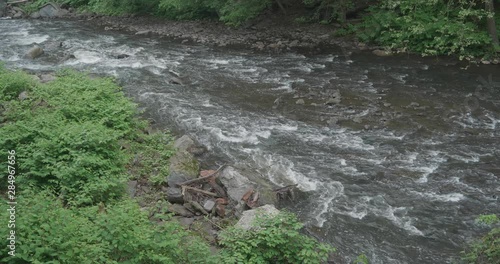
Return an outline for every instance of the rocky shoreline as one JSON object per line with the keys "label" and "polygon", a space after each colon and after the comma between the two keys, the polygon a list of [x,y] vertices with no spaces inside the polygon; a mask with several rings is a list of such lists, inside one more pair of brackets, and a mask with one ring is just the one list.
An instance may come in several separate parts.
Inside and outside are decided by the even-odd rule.
{"label": "rocky shoreline", "polygon": [[137,35],[155,35],[169,38],[184,43],[197,43],[222,47],[237,47],[246,48],[258,51],[279,52],[290,50],[320,52],[337,47],[360,50],[374,49],[378,47],[370,47],[353,39],[334,36],[336,30],[340,28],[340,25],[302,24],[296,22],[291,17],[273,18],[264,15],[250,23],[238,28],[230,27],[216,20],[174,21],[148,16],[137,16],[133,15],[121,16],[107,16],[91,13],[79,13],[71,8],[67,9],[62,8],[55,4],[50,3],[41,8],[36,12],[27,15],[21,8],[14,6],[6,6],[2,8],[0,0],[0,15],[4,19],[20,19],[24,18],[37,19],[60,19],[72,21],[81,21],[98,26],[105,30],[125,31]]}

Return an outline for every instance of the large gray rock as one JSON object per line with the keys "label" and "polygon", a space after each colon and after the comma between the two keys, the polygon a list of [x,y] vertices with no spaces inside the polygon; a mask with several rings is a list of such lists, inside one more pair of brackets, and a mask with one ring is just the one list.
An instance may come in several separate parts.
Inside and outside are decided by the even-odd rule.
{"label": "large gray rock", "polygon": [[249,179],[238,172],[237,170],[230,166],[228,166],[220,174],[219,178],[222,184],[226,187],[228,195],[232,200],[236,201],[240,201],[245,193],[248,191],[249,187],[253,186]]}
{"label": "large gray rock", "polygon": [[26,58],[30,59],[34,59],[39,57],[44,54],[44,50],[40,47],[37,45],[36,45],[30,49],[25,55]]}
{"label": "large gray rock", "polygon": [[170,187],[176,187],[180,183],[188,180],[197,178],[199,174],[199,165],[198,161],[194,157],[194,156],[186,151],[177,151],[175,155],[170,159],[170,174],[167,179],[167,182]]}
{"label": "large gray rock", "polygon": [[174,142],[174,148],[178,150],[179,151],[187,151],[192,148],[196,146],[196,145],[193,139],[186,135],[185,135],[181,137]]}
{"label": "large gray rock", "polygon": [[41,8],[36,12],[32,13],[31,16],[33,18],[53,18],[62,17],[68,14],[69,12],[68,10],[62,9],[56,4],[52,3],[48,3]]}
{"label": "large gray rock", "polygon": [[268,216],[270,217],[278,215],[280,211],[276,209],[274,205],[264,205],[264,206],[254,209],[246,211],[243,212],[241,217],[235,226],[246,230],[249,230],[253,228],[257,228],[259,227],[254,224],[255,219],[259,216]]}

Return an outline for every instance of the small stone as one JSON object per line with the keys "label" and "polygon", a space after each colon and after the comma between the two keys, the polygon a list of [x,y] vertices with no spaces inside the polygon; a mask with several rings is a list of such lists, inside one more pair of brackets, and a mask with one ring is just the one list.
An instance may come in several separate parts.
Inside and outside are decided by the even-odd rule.
{"label": "small stone", "polygon": [[376,49],[378,50],[374,50],[371,52],[375,55],[383,57],[390,56],[392,55],[392,52],[383,50],[380,50]]}
{"label": "small stone", "polygon": [[28,99],[29,97],[28,93],[26,92],[28,91],[23,91],[23,92],[19,94],[18,99],[22,101]]}
{"label": "small stone", "polygon": [[215,205],[215,202],[212,200],[207,200],[204,204],[203,208],[204,206],[204,208],[207,212],[211,212],[213,209]]}
{"label": "small stone", "polygon": [[297,105],[304,105],[305,103],[304,99],[298,99],[296,102]]}
{"label": "small stone", "polygon": [[184,203],[184,198],[182,194],[182,190],[179,188],[172,187],[168,187],[166,191],[167,200],[172,203]]}
{"label": "small stone", "polygon": [[384,103],[384,105],[383,103],[384,107],[389,107],[392,105],[389,103]]}

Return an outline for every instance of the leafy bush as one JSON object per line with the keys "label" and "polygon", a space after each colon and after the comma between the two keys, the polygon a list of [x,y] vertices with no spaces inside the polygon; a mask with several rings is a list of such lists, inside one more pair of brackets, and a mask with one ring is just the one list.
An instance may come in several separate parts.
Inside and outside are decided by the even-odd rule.
{"label": "leafy bush", "polygon": [[[133,138],[136,130],[142,125],[135,120],[135,107],[119,90],[120,88],[109,79],[90,79],[83,74],[72,72],[65,72],[56,80],[50,83],[35,86],[30,94],[30,99],[22,102],[15,100],[5,103],[7,109],[3,115],[5,124],[0,127],[0,152],[5,153],[13,148],[19,155],[18,181],[24,186],[31,185],[42,188],[49,187],[67,202],[73,205],[93,204],[119,197],[123,194],[123,186],[127,176],[124,169],[129,157],[119,150],[118,140],[125,138]],[[24,73],[4,71],[0,75],[0,81],[8,76],[12,79],[24,80],[28,78]],[[2,97],[13,96],[7,92],[1,95]]]}
{"label": "leafy bush", "polygon": [[263,216],[257,218],[255,224],[256,228],[249,231],[234,227],[224,230],[220,235],[221,240],[220,243],[223,247],[221,254],[223,263],[295,263],[299,264],[316,263],[321,263],[327,260],[329,253],[335,251],[332,247],[318,242],[312,238],[302,235],[299,231],[303,226],[292,213],[283,212],[278,215],[273,217]]}
{"label": "leafy bush", "polygon": [[214,1],[210,0],[161,0],[159,7],[159,13],[169,18],[180,19],[194,19],[213,16],[218,16],[220,20],[229,25],[238,26],[242,23],[257,16],[258,15],[273,3],[269,0],[248,0],[244,1],[230,0],[218,0]]}
{"label": "leafy bush", "polygon": [[[159,225],[150,222],[146,214],[140,211],[136,203],[130,200],[123,200],[108,206],[95,206],[76,209],[68,209],[63,207],[61,202],[54,196],[46,192],[39,193],[27,192],[18,201],[19,214],[16,219],[16,257],[7,256],[5,249],[0,257],[1,263],[130,263],[136,264],[193,263],[214,263],[207,245],[200,241],[194,239],[175,222],[169,221]],[[0,230],[3,234],[8,234],[7,225],[1,225]],[[3,219],[8,219],[8,211],[2,210],[0,214]]]}
{"label": "leafy bush", "polygon": [[422,0],[406,1],[384,0],[379,6],[374,6],[369,9],[370,15],[365,17],[364,21],[359,28],[359,36],[362,41],[370,41],[403,51],[410,51],[419,53],[423,55],[445,55],[458,54],[461,59],[482,56],[491,51],[491,40],[485,30],[479,28],[488,14],[478,2],[461,0],[450,3],[440,0]]}
{"label": "leafy bush", "polygon": [[139,141],[132,141],[127,148],[127,152],[133,157],[132,162],[128,167],[129,173],[136,179],[147,179],[154,185],[160,185],[164,183],[169,173],[169,165],[167,161],[174,153],[172,144],[173,139],[170,134],[166,133],[157,132],[152,134],[142,134]]}
{"label": "leafy bush", "polygon": [[20,93],[24,91],[31,91],[36,84],[34,78],[23,72],[13,72],[6,70],[0,63],[0,103],[3,101],[8,101],[17,98]]}
{"label": "leafy bush", "polygon": [[[462,252],[462,259],[465,263],[474,264],[500,263],[500,228],[495,227],[487,234],[479,240],[472,243],[468,249]],[[490,225],[495,224],[499,222],[497,215],[481,215],[477,220],[477,222]]]}

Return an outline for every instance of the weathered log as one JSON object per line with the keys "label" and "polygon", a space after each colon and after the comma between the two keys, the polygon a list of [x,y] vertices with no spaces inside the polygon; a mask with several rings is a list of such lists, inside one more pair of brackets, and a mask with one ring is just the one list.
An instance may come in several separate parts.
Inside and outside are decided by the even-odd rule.
{"label": "weathered log", "polygon": [[215,175],[217,175],[218,171],[219,173],[221,169],[227,165],[225,164],[221,166],[220,166],[215,172],[207,176],[194,179],[179,183],[177,183],[178,186],[187,185],[197,182],[203,181],[208,179]]}
{"label": "weathered log", "polygon": [[227,195],[223,187],[222,187],[216,183],[215,178],[211,177],[213,178],[209,180],[210,187],[211,186],[213,188],[220,197],[226,197]]}
{"label": "weathered log", "polygon": [[190,203],[195,209],[199,211],[205,215],[208,215],[209,214],[198,202],[194,201],[189,201],[189,205]]}
{"label": "weathered log", "polygon": [[186,190],[190,190],[201,193],[211,196],[216,197],[220,196],[216,193],[211,192],[200,189],[194,187],[186,186],[182,186],[183,192],[184,195],[185,191]]}

